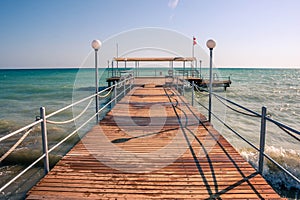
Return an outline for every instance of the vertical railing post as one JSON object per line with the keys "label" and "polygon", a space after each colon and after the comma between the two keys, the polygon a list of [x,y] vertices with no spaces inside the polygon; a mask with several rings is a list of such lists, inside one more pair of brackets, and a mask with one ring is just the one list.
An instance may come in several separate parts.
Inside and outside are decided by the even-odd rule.
{"label": "vertical railing post", "polygon": [[177,92],[178,90],[178,79],[179,79],[177,75],[176,79],[177,77],[176,86]]}
{"label": "vertical railing post", "polygon": [[261,175],[263,173],[264,157],[265,142],[266,126],[266,114],[267,110],[266,107],[262,107],[261,122],[260,139],[259,157],[259,164],[258,171]]}
{"label": "vertical railing post", "polygon": [[194,106],[194,97],[195,93],[194,90],[195,84],[194,86],[194,81],[192,81],[192,106]]}
{"label": "vertical railing post", "polygon": [[124,78],[123,85],[123,92],[125,98],[126,92],[126,80]]}
{"label": "vertical railing post", "polygon": [[43,150],[43,154],[45,154],[44,161],[44,169],[46,175],[49,171],[49,162],[48,145],[47,133],[46,118],[46,114],[45,109],[46,108],[42,107],[40,109],[40,117],[42,120],[41,124],[42,140]]}
{"label": "vertical railing post", "polygon": [[[182,96],[184,96],[184,81],[182,81]],[[184,79],[183,78],[183,80],[184,80]]]}
{"label": "vertical railing post", "polygon": [[114,100],[116,106],[117,103],[117,87],[118,83],[115,83],[114,86]]}
{"label": "vertical railing post", "polygon": [[132,90],[133,82],[133,77],[131,77],[129,78],[130,82],[130,92]]}

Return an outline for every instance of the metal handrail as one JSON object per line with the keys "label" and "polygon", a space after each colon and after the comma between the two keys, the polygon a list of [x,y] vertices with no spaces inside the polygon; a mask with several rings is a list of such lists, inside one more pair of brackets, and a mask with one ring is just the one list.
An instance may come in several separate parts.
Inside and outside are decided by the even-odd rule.
{"label": "metal handrail", "polygon": [[[131,90],[132,88],[132,81],[134,80],[134,76],[129,75],[126,79],[120,79],[120,81],[113,85],[95,94],[89,96],[69,105],[49,114],[42,118],[26,126],[4,136],[0,138],[0,142],[1,142],[17,134],[27,130],[31,129],[35,126],[41,123],[50,123],[47,119],[56,115],[70,108],[88,100],[90,100],[97,96],[101,98],[100,94],[106,92],[110,93],[110,92],[114,91],[114,94],[110,101],[108,102],[98,110],[98,113],[95,113],[87,120],[71,133],[70,133],[64,138],[45,152],[31,164],[25,169],[18,174],[3,186],[0,188],[0,192],[1,192],[23,175],[35,165],[43,159],[47,158],[49,153],[53,151],[76,133],[85,126],[102,111],[114,102],[116,102],[120,96],[125,95],[128,89]],[[263,168],[261,168],[263,165],[263,157],[268,159],[283,171],[286,173],[299,183],[300,183],[299,179],[264,152],[264,139],[261,143],[259,148],[253,144],[232,128],[213,113],[211,113],[214,117],[228,128],[232,132],[255,149],[257,151],[260,153],[259,166],[258,172],[262,173]],[[214,93],[211,94],[220,101],[222,100],[250,113],[262,119],[262,127],[264,122],[265,127],[265,121],[268,121],[278,126],[279,127],[292,132],[300,136],[300,132],[284,124],[272,119],[268,117],[264,114],[260,114],[252,110],[219,95]],[[191,84],[185,80],[177,77],[172,80],[175,86],[176,84],[178,90],[178,84],[180,80],[182,86],[181,90],[182,90],[181,94],[184,95],[184,88],[188,86],[189,88],[194,87],[192,90],[192,103],[193,105],[195,100],[198,103],[206,109],[206,107],[199,103],[199,101],[195,98],[194,89],[200,89],[200,91],[209,92],[200,88],[195,84]],[[264,137],[265,130],[261,130],[261,138]],[[118,93],[116,88],[123,88],[123,91]],[[73,120],[78,119],[77,115]],[[83,115],[82,111],[79,116]],[[177,83],[175,83],[176,79]],[[106,96],[107,94],[103,95]]]}
{"label": "metal handrail", "polygon": [[[97,95],[101,98],[100,94],[109,90],[108,94],[114,89],[115,94],[113,98],[98,110],[98,112],[93,114],[92,116],[71,133],[70,133],[64,138],[59,142],[48,150],[48,145],[46,151],[38,158],[26,168],[19,173],[4,185],[0,189],[0,193],[28,171],[33,167],[39,162],[44,159],[44,166],[46,174],[49,168],[49,162],[45,163],[45,159],[49,159],[48,154],[50,153],[62,144],[76,133],[81,129],[93,119],[113,102],[116,102],[121,95],[125,96],[128,89],[132,90],[132,85],[134,78],[131,74],[124,79],[124,80],[120,81],[113,85],[95,94],[89,96],[73,103],[58,110],[42,117],[36,121],[26,126],[4,136],[0,138],[0,142],[1,142],[13,136],[26,130],[32,129],[35,126],[41,123],[43,127],[42,123],[50,123],[47,119],[56,115],[68,109],[85,101],[93,99]],[[120,92],[118,95],[116,94],[118,85],[123,85],[124,91]],[[73,121],[78,118],[77,116],[70,120]],[[45,113],[44,106],[40,109]],[[47,141],[43,141],[43,144],[47,144]],[[88,108],[84,108],[84,113]],[[83,112],[78,115],[82,116]],[[127,88],[125,87],[127,82]],[[90,105],[91,100],[88,104]],[[54,122],[59,123],[60,122]],[[47,134],[48,133],[42,133]]]}
{"label": "metal handrail", "polygon": [[[288,134],[293,137],[298,141],[300,141],[300,139],[291,133],[287,132],[287,130],[292,132],[298,135],[300,135],[299,131],[288,126],[282,123],[268,117],[267,118],[266,112],[266,108],[262,106],[262,114],[260,114],[252,110],[232,101],[221,96],[215,93],[211,94],[222,103],[221,99],[235,106],[252,114],[252,116],[258,117],[262,119],[261,122],[260,146],[259,148],[249,141],[236,131],[227,124],[216,115],[212,112],[211,113],[214,117],[224,125],[232,132],[260,153],[259,157],[259,161],[258,172],[261,173],[263,172],[263,157],[267,158],[269,160],[292,178],[299,183],[300,183],[300,179],[298,178],[273,159],[267,154],[264,151],[265,136],[266,130],[266,121],[268,121],[276,125],[280,128],[282,129]],[[235,109],[232,109],[233,111],[249,116],[249,115],[250,114],[241,112]],[[196,84],[190,84],[196,89],[200,89]],[[200,103],[201,106],[208,110],[204,105]],[[209,91],[201,89],[201,91],[203,91],[209,93]],[[194,99],[194,97],[191,98]],[[196,102],[198,102],[197,99]]]}
{"label": "metal handrail", "polygon": [[[217,94],[215,93],[213,93],[214,96],[222,99],[234,105],[251,113],[257,116],[258,117],[262,117],[262,115],[258,113],[236,103]],[[299,131],[288,126],[284,124],[272,119],[268,117],[266,117],[266,121],[267,120],[280,127],[282,127],[299,135],[300,135],[300,131]]]}
{"label": "metal handrail", "polygon": [[40,120],[38,120],[32,123],[17,130],[12,132],[13,133],[10,133],[0,138],[0,142],[1,142],[17,134],[29,129],[42,122],[41,118]]}

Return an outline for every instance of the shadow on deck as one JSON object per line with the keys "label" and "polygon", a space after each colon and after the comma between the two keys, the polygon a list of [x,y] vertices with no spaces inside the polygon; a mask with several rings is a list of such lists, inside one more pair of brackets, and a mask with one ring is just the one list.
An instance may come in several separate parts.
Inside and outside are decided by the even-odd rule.
{"label": "shadow on deck", "polygon": [[192,107],[186,105],[185,99],[178,95],[177,91],[171,89],[157,88],[148,88],[136,87],[113,108],[100,123],[91,130],[28,194],[27,199],[53,198],[51,199],[82,199],[86,198],[95,199],[236,199],[281,199],[267,183],[213,127],[210,123],[203,123],[207,119]]}

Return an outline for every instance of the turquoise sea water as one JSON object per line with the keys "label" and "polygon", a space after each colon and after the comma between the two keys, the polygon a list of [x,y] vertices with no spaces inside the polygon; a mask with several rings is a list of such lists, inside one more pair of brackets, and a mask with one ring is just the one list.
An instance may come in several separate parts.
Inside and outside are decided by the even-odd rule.
{"label": "turquoise sea water", "polygon": [[[94,69],[49,69],[37,70],[29,69],[27,70],[0,70],[0,137],[34,121],[39,114],[39,108],[44,105],[48,114],[94,92]],[[215,89],[215,92],[257,112],[261,112],[261,107],[266,106],[268,110],[268,116],[300,131],[300,69],[215,69],[214,72],[221,76],[230,77],[232,81],[231,87],[225,92],[221,89]],[[268,124],[267,129],[266,152],[282,163],[300,178],[300,143],[288,136],[274,125]],[[20,170],[32,159],[32,155],[40,155],[40,130],[37,129],[21,144],[17,152],[7,161],[0,164],[1,186],[13,174]],[[258,145],[260,120],[244,116],[224,107],[221,103],[214,99],[213,104],[214,112],[219,113],[228,124],[252,142]],[[292,196],[300,190],[300,186],[296,184],[269,164],[266,168],[265,172],[267,180],[284,193],[284,190],[294,192]],[[241,153],[251,164],[256,165],[257,155],[251,148],[239,140],[213,118],[214,125]],[[63,126],[49,126],[50,144],[58,141],[70,130],[74,128],[74,124],[69,124],[67,129]],[[141,69],[139,75],[144,76],[167,75],[167,69]],[[74,138],[56,154],[58,159],[78,140]],[[99,69],[100,75],[99,86],[106,86],[105,78],[112,73]],[[0,157],[15,141],[11,140],[5,143],[0,143]],[[38,176],[42,174],[41,168],[36,169],[26,176],[38,181]],[[25,184],[16,191],[21,197],[29,186]],[[61,118],[67,119],[72,117],[74,110],[67,110]],[[198,99],[202,102],[207,103],[207,96],[197,92]],[[204,77],[208,76],[208,69],[201,69]],[[33,153],[26,150],[28,145],[34,149]],[[202,113],[207,112],[198,106]]]}

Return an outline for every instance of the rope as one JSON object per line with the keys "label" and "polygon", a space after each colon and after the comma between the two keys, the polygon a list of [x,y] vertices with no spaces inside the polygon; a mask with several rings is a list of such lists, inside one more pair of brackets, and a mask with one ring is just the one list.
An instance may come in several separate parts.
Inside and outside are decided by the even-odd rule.
{"label": "rope", "polygon": [[209,110],[206,106],[201,103],[196,99],[194,100],[201,106],[208,111]]}
{"label": "rope", "polygon": [[122,81],[121,80],[120,78],[120,82],[116,83],[117,88],[121,88],[123,85]]}
{"label": "rope", "polygon": [[294,135],[283,127],[277,124],[276,124],[279,128],[289,135],[295,139],[300,142],[300,138],[298,138],[298,137]]}
{"label": "rope", "polygon": [[14,151],[20,143],[24,142],[23,141],[33,129],[33,127],[32,127],[28,129],[25,133],[12,147],[3,155],[2,156],[0,159],[0,163]]}
{"label": "rope", "polygon": [[108,93],[102,96],[98,94],[98,95],[100,98],[104,98],[108,96],[112,91],[113,87],[112,87]]}
{"label": "rope", "polygon": [[[203,92],[199,90],[199,87],[197,86],[195,86],[196,90],[201,94],[204,96]],[[205,96],[208,96],[210,94],[205,94]],[[204,90],[202,90],[206,92],[208,91]]]}
{"label": "rope", "polygon": [[247,116],[254,117],[261,117],[256,115],[255,115],[243,112],[233,108],[230,106],[226,104],[221,100],[220,99],[220,98],[215,95],[214,95],[216,99],[218,99],[223,105],[232,110],[236,112]]}
{"label": "rope", "polygon": [[47,120],[48,123],[53,124],[66,124],[74,121],[83,115],[86,111],[90,105],[93,100],[92,98],[90,101],[82,112],[77,116],[76,117],[69,120],[64,121],[60,122],[56,121]]}

